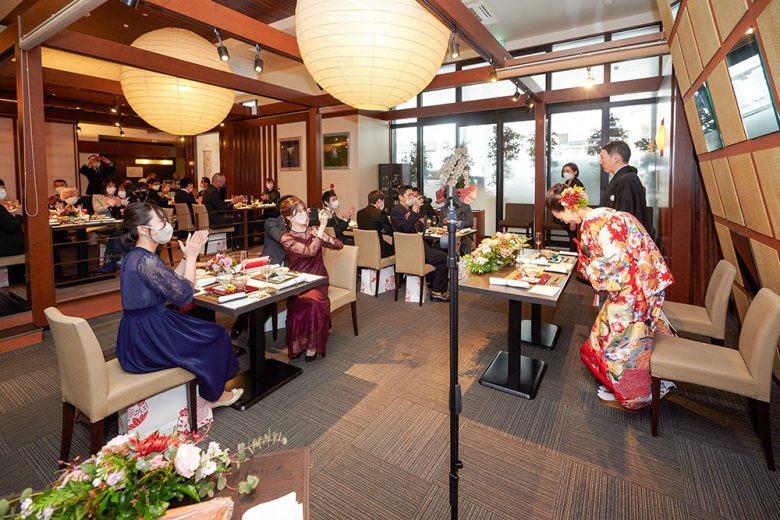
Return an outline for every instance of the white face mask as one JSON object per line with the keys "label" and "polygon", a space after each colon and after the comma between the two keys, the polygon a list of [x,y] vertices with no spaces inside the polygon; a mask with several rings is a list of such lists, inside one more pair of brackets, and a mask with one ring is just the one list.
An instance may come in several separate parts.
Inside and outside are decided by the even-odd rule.
{"label": "white face mask", "polygon": [[59,186],[55,187],[55,193],[59,195],[65,188],[64,186]]}
{"label": "white face mask", "polygon": [[151,187],[153,191],[159,191],[161,188],[161,186],[157,184],[156,184]]}
{"label": "white face mask", "polygon": [[568,181],[569,179],[570,181],[573,177],[573,173],[569,172],[563,172],[563,178]]}
{"label": "white face mask", "polygon": [[78,202],[78,197],[70,197],[65,200],[65,201],[67,204],[74,205]]}
{"label": "white face mask", "polygon": [[406,205],[408,206],[412,206],[414,202],[414,200],[413,198],[410,198],[406,199]]}
{"label": "white face mask", "polygon": [[124,191],[119,191],[118,194],[119,197],[123,199],[126,197],[126,192]]}
{"label": "white face mask", "polygon": [[0,188],[0,200],[5,200],[7,196],[7,190],[4,188]]}
{"label": "white face mask", "polygon": [[293,222],[294,222],[300,225],[307,225],[309,220],[307,211],[299,211],[293,218]]}
{"label": "white face mask", "polygon": [[114,187],[110,187],[106,188],[106,193],[109,195],[114,195],[116,192],[116,188]]}
{"label": "white face mask", "polygon": [[155,229],[149,226],[144,226],[156,232],[156,235],[151,237],[155,242],[159,244],[163,244],[167,243],[171,240],[173,233],[173,228],[170,223],[166,222],[163,227],[163,228],[155,230]]}
{"label": "white face mask", "polygon": [[331,209],[338,209],[339,207],[339,201],[337,198],[337,200],[330,202],[329,205]]}

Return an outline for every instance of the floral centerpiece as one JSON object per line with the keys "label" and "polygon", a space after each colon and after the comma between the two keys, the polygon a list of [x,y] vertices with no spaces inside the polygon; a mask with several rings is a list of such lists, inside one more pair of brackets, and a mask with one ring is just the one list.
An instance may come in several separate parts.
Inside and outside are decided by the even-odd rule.
{"label": "floral centerpiece", "polygon": [[204,268],[215,275],[232,275],[239,271],[239,263],[232,257],[223,253],[219,253],[207,261]]}
{"label": "floral centerpiece", "polygon": [[124,434],[114,438],[95,455],[82,462],[69,465],[51,488],[35,494],[28,488],[18,498],[0,500],[0,518],[25,518],[46,520],[94,518],[134,520],[140,518],[149,519],[162,517],[173,502],[188,499],[198,502],[207,497],[214,497],[215,490],[234,489],[240,494],[251,494],[259,483],[258,476],[250,475],[234,488],[228,485],[227,479],[232,469],[264,446],[274,443],[286,444],[286,439],[279,434],[269,432],[247,444],[239,444],[235,456],[212,441],[204,450],[196,445],[202,439],[184,434],[162,435],[155,433],[142,439]]}
{"label": "floral centerpiece", "polygon": [[462,260],[465,265],[472,273],[481,274],[496,271],[514,262],[518,252],[527,246],[528,238],[514,233],[505,233],[499,232],[491,237],[484,239],[473,252],[468,255],[463,256]]}
{"label": "floral centerpiece", "polygon": [[454,148],[452,155],[446,158],[439,172],[439,178],[442,187],[436,193],[436,201],[437,207],[442,206],[445,202],[447,186],[454,186],[458,197],[465,203],[470,204],[477,198],[477,185],[471,183],[470,176],[470,168],[473,162],[468,154],[467,147]]}

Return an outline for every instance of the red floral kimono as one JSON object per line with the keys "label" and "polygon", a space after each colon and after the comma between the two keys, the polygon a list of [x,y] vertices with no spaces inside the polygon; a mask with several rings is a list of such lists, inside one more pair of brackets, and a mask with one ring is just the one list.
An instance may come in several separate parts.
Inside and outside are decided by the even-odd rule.
{"label": "red floral kimono", "polygon": [[580,349],[582,359],[598,380],[614,393],[615,397],[625,408],[635,410],[649,405],[651,401],[650,357],[655,333],[675,334],[662,312],[666,288],[675,282],[655,244],[634,215],[607,208],[596,208],[583,219],[581,230],[580,272],[589,279],[595,290],[608,292],[608,299],[599,312],[588,339]]}
{"label": "red floral kimono", "polygon": [[[330,312],[330,302],[328,296],[328,284],[324,284],[287,299],[286,340],[289,358],[293,358],[310,348],[321,354],[325,354],[328,334],[331,325]],[[316,229],[312,228],[302,233],[287,230],[281,237],[280,242],[285,252],[290,270],[324,276],[328,276],[322,257],[322,246],[334,249],[342,249],[342,242],[325,234],[322,240],[316,236]]]}

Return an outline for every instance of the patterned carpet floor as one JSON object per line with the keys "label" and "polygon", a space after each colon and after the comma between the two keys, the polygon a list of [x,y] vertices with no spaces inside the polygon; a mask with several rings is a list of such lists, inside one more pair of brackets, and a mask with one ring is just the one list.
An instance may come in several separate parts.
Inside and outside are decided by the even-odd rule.
{"label": "patterned carpet floor", "polygon": [[[555,350],[527,347],[523,352],[549,363],[537,399],[525,400],[480,386],[477,379],[499,351],[506,348],[507,303],[491,298],[461,293],[459,370],[465,406],[460,424],[460,451],[465,466],[460,472],[460,518],[485,520],[585,518],[590,519],[780,519],[780,473],[768,472],[759,441],[751,429],[744,398],[691,385],[682,385],[662,406],[659,437],[650,436],[650,410],[630,413],[600,405],[595,396],[597,384],[580,362],[578,351],[595,317],[590,288],[572,281],[557,308],[543,310],[543,319],[562,325],[561,337]],[[360,337],[353,336],[348,308],[334,313],[327,358],[308,364],[295,361],[305,372],[246,412],[217,409],[210,439],[230,447],[268,429],[285,433],[291,446],[311,448],[311,519],[448,519],[448,305],[427,302],[422,306],[396,302],[390,293],[377,297],[358,296]],[[49,332],[42,344],[0,356],[0,496],[49,483],[56,471],[61,419],[59,375]],[[90,321],[104,349],[113,349],[120,314]],[[773,389],[773,428],[776,452],[780,452],[780,388]],[[73,454],[87,455],[88,431],[84,424],[76,424]],[[283,331],[275,342],[269,337],[269,356],[285,360]],[[729,344],[736,344],[736,324],[731,322]],[[116,434],[116,425],[110,426],[106,435]]]}

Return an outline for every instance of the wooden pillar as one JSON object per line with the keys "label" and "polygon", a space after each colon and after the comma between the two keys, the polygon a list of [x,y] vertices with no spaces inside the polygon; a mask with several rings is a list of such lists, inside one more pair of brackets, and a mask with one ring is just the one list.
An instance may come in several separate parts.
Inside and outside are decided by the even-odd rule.
{"label": "wooden pillar", "polygon": [[24,52],[16,43],[15,49],[18,137],[21,151],[18,166],[23,182],[19,191],[25,212],[25,234],[27,265],[27,282],[28,301],[31,306],[34,324],[46,326],[44,309],[55,304],[52,234],[48,221],[48,198],[49,188],[47,180],[46,150],[41,55],[41,46]]}
{"label": "wooden pillar", "polygon": [[196,157],[195,136],[186,136],[184,144],[184,156],[185,164],[184,175],[194,180],[196,187],[199,181],[196,177]]}
{"label": "wooden pillar", "polygon": [[316,108],[309,109],[306,123],[307,167],[307,194],[306,192],[307,203],[310,207],[317,206],[321,203],[322,185],[322,117]]}
{"label": "wooden pillar", "polygon": [[[545,124],[546,106],[542,101],[538,101],[535,105],[535,145],[534,156],[535,172],[534,223],[534,232],[542,232],[542,237],[544,237],[544,202],[546,190],[545,189],[546,184],[545,180],[546,174],[546,152],[545,147],[546,141]],[[532,247],[536,247],[534,243]]]}

